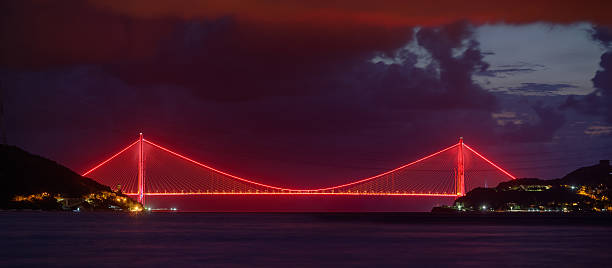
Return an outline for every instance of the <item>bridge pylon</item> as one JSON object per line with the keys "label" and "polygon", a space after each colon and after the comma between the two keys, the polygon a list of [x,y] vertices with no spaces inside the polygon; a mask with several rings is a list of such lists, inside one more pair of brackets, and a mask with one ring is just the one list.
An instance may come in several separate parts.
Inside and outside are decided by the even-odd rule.
{"label": "bridge pylon", "polygon": [[465,167],[463,149],[464,146],[463,141],[463,137],[459,137],[458,149],[457,162],[456,183],[457,188],[456,190],[457,196],[463,196],[466,194],[465,191]]}
{"label": "bridge pylon", "polygon": [[144,193],[145,189],[145,181],[144,162],[143,141],[144,141],[142,132],[141,134],[140,132],[139,141],[139,149],[138,153],[139,157],[138,166],[138,202],[140,202],[144,207],[145,201]]}

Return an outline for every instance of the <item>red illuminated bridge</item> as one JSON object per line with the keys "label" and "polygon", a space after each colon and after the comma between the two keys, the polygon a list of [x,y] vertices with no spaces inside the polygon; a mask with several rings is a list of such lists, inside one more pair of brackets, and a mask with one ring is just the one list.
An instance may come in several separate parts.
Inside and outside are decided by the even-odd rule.
{"label": "red illuminated bridge", "polygon": [[370,177],[351,181],[344,184],[317,189],[292,189],[269,185],[236,176],[201,163],[143,138],[141,133],[140,138],[83,174],[103,184],[119,188],[128,195],[137,196],[139,202],[144,203],[145,196],[200,195],[363,195],[451,197],[463,196],[469,190],[487,185],[494,185],[515,177],[492,162],[464,143],[462,139],[456,144],[392,170]]}

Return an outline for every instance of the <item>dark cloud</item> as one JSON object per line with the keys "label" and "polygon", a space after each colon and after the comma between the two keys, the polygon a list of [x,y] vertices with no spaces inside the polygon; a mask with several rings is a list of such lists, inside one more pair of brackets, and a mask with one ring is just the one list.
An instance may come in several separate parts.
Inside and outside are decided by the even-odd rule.
{"label": "dark cloud", "polygon": [[501,68],[499,69],[490,69],[486,71],[480,72],[477,75],[493,77],[505,77],[518,74],[525,73],[530,73],[538,70],[531,68]]}
{"label": "dark cloud", "polygon": [[351,67],[350,63],[359,64],[378,53],[394,51],[410,40],[412,30],[408,28],[389,30],[376,27],[362,27],[358,29],[324,28],[314,28],[280,29],[270,32],[254,29],[247,25],[240,25],[231,16],[213,21],[193,21],[177,24],[172,34],[161,42],[157,55],[146,60],[126,61],[116,64],[106,65],[110,71],[129,83],[142,86],[160,84],[171,84],[193,89],[196,95],[206,98],[220,100],[241,100],[272,95],[297,95],[327,89],[318,83],[322,80],[333,79],[332,75],[340,70]]}
{"label": "dark cloud", "polygon": [[543,65],[524,62],[520,62],[516,64],[511,64],[495,66],[483,71],[476,73],[476,75],[492,77],[499,77],[501,78],[519,74],[535,72],[536,71],[544,69],[546,67]]}
{"label": "dark cloud", "polygon": [[[480,72],[486,70],[489,65],[483,61],[484,56],[480,53],[479,44],[476,40],[472,38],[472,29],[470,25],[464,22],[438,28],[427,28],[420,30],[417,34],[417,43],[427,50],[436,61],[432,64],[437,66],[442,87],[446,89],[449,96],[444,96],[445,103],[444,107],[453,108],[484,109],[492,110],[496,105],[496,101],[494,97],[473,82],[472,75],[476,72]],[[453,56],[453,49],[464,48],[463,53],[458,56]],[[435,87],[428,90],[436,91]]]}
{"label": "dark cloud", "polygon": [[[603,117],[607,122],[612,123],[612,50],[609,50],[603,54],[602,54],[599,65],[600,65],[600,70],[598,70],[592,80],[595,91],[585,96],[569,96],[562,108],[572,108],[580,112],[587,114],[599,116]],[[600,27],[594,27],[593,37],[602,38],[598,40],[605,44],[609,44],[610,39],[610,28]]]}
{"label": "dark cloud", "polygon": [[532,83],[521,83],[521,86],[517,87],[511,87],[507,89],[512,92],[520,94],[523,93],[529,93],[550,94],[558,94],[560,90],[571,88],[577,88],[577,86],[569,84],[554,84]]}
{"label": "dark cloud", "polygon": [[604,26],[594,26],[591,32],[593,40],[595,40],[599,42],[601,42],[602,45],[607,46],[611,46],[612,44],[612,28]]}
{"label": "dark cloud", "polygon": [[565,124],[566,120],[565,116],[555,107],[543,105],[541,102],[531,106],[531,107],[537,116],[537,122],[530,122],[519,124],[506,124],[504,127],[504,132],[503,136],[510,141],[519,142],[546,142],[551,141],[557,131]]}

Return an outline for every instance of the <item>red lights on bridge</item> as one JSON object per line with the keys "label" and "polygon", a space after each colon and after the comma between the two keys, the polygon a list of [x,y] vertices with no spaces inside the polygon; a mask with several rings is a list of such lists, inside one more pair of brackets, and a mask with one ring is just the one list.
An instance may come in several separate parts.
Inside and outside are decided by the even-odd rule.
{"label": "red lights on bridge", "polygon": [[[211,167],[143,138],[141,133],[139,139],[109,158],[83,174],[107,185],[124,184],[127,194],[138,196],[139,202],[144,202],[145,196],[212,195],[351,195],[455,197],[464,195],[465,191],[481,185],[483,180],[487,182],[500,182],[515,177],[463,143],[462,139],[456,144],[392,170],[370,177],[339,185],[316,189],[292,189],[273,186],[245,179]],[[136,157],[138,162],[130,164]],[[145,159],[148,163],[145,167]]]}
{"label": "red lights on bridge", "polygon": [[92,172],[99,168],[108,162],[112,160],[124,152],[140,142],[140,140],[137,140],[120,151],[104,161],[94,167],[86,172],[82,174],[82,176],[86,176]]}
{"label": "red lights on bridge", "polygon": [[464,144],[465,147],[478,156],[497,169],[512,179],[516,179],[516,177],[512,175],[511,174],[495,164],[491,161],[486,158],[476,151],[467,145]]}
{"label": "red lights on bridge", "polygon": [[260,186],[283,191],[304,191],[302,190],[296,190],[284,188],[277,187],[264,184],[248,180],[231,174],[218,170],[189,158],[166,148],[144,139],[144,143],[145,142],[158,148],[180,158],[187,161],[202,167],[213,171],[218,173],[232,178],[238,180],[248,183],[254,184]]}

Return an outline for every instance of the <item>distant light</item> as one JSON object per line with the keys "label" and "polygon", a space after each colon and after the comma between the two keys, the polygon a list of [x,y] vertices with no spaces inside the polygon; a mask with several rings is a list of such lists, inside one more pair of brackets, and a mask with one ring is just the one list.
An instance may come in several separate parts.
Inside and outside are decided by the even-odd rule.
{"label": "distant light", "polygon": [[482,210],[486,210],[487,206],[486,208],[486,205],[483,205],[482,208]]}

